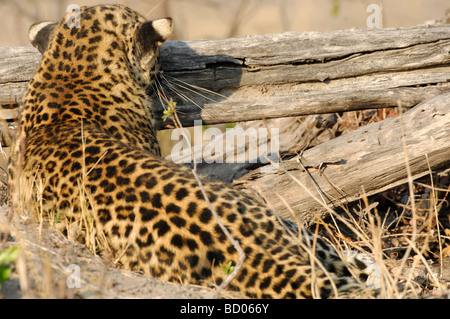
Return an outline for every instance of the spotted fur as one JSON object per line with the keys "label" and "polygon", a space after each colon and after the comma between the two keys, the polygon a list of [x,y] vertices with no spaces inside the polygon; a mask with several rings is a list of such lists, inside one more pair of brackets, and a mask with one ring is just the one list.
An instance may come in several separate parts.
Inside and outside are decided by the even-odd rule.
{"label": "spotted fur", "polygon": [[[42,200],[35,198],[42,206],[44,212],[56,211],[72,220],[81,219],[82,205],[88,205],[93,214],[98,234],[104,233],[109,246],[122,268],[141,272],[166,281],[202,284],[220,284],[227,277],[221,265],[238,262],[238,253],[223,232],[213,215],[191,170],[161,159],[155,128],[151,102],[146,92],[158,70],[157,56],[160,45],[169,37],[173,27],[171,18],[148,22],[143,16],[119,4],[80,8],[80,28],[68,28],[68,15],[59,23],[44,22],[33,25],[30,31],[31,42],[44,54],[37,71],[29,85],[20,112],[19,135],[15,143],[8,170],[13,206],[17,211],[21,191],[19,178],[42,181]],[[228,185],[202,178],[202,184],[210,203],[233,238],[239,242],[245,253],[245,263],[227,289],[239,291],[251,297],[290,298],[308,298],[313,296],[332,297],[335,291],[344,294],[358,293],[365,289],[353,279],[333,248],[321,238],[316,238],[315,260],[306,248],[280,224],[275,214],[257,200],[249,197]],[[79,203],[82,184],[90,199],[85,203]],[[312,234],[306,233],[306,243],[314,241]],[[316,261],[320,261],[325,267],[318,267]]]}

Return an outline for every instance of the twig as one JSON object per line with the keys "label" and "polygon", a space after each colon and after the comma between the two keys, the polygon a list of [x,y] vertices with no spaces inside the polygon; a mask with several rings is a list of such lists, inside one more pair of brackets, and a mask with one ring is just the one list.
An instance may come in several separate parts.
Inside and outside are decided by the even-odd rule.
{"label": "twig", "polygon": [[440,260],[440,276],[442,279],[443,269],[443,259],[442,240],[440,230],[438,214],[437,209],[437,201],[436,201],[434,185],[433,179],[432,172],[429,161],[428,154],[425,154],[427,160],[427,164],[430,172],[431,190],[431,194],[432,194],[430,199],[431,201],[430,205],[432,205],[435,215],[436,221],[436,225],[438,236]]}
{"label": "twig", "polygon": [[[403,150],[408,181],[408,186],[410,195],[411,203],[411,212],[412,216],[411,221],[412,226],[411,243],[415,243],[417,238],[417,220],[414,193],[413,183],[411,171],[409,163],[409,158],[408,156],[406,139],[404,127],[403,114],[403,110],[402,105],[400,101],[398,101],[400,126],[401,130],[401,138]],[[402,259],[399,269],[403,269],[410,254],[414,247],[410,244],[409,244]],[[394,279],[394,283],[398,283],[399,276],[397,275]]]}
{"label": "twig", "polygon": [[423,256],[423,255],[417,248],[413,242],[407,238],[405,238],[405,239],[415,252],[416,252],[420,259],[422,263],[425,267],[442,294],[444,294],[445,291],[439,282],[438,277],[437,279],[434,273],[428,264],[426,260]]}

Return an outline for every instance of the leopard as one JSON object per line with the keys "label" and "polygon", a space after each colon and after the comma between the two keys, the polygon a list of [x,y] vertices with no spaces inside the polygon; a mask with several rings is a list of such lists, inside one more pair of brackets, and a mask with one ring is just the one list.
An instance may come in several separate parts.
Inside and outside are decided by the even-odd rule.
{"label": "leopard", "polygon": [[329,298],[360,295],[370,290],[352,275],[348,265],[329,242],[305,229],[283,224],[278,215],[261,200],[244,193],[229,184],[198,175],[190,168],[162,158],[149,89],[160,71],[159,49],[172,33],[175,24],[171,18],[151,20],[123,5],[82,6],[76,14],[69,12],[58,22],[46,21],[33,24],[29,32],[30,41],[42,54],[37,70],[27,87],[19,113],[17,136],[12,149],[7,172],[13,212],[20,210],[22,192],[26,191],[19,180],[40,181],[32,184],[33,204],[48,214],[53,211],[73,221],[81,220],[86,206],[91,212],[97,234],[102,234],[119,266],[123,269],[142,273],[149,277],[173,283],[221,286],[235,273],[224,289],[252,298]]}

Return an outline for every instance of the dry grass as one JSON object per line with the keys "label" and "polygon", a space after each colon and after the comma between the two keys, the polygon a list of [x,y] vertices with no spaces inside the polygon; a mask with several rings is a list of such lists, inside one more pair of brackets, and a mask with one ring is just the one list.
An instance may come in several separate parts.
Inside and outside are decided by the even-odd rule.
{"label": "dry grass", "polygon": [[[423,293],[438,295],[448,294],[448,283],[450,278],[443,279],[444,269],[444,258],[449,256],[450,238],[441,234],[450,233],[447,222],[447,227],[440,222],[438,212],[449,206],[447,200],[450,189],[447,176],[443,178],[447,188],[436,189],[433,183],[437,176],[430,171],[430,184],[424,187],[429,190],[429,197],[426,210],[420,209],[424,201],[417,202],[419,185],[425,185],[418,182],[414,182],[411,177],[405,142],[404,146],[405,162],[408,173],[408,184],[390,191],[402,190],[402,195],[408,198],[407,204],[403,204],[405,216],[400,216],[399,220],[407,221],[407,231],[397,232],[392,223],[387,224],[385,219],[390,218],[389,210],[379,213],[385,208],[376,201],[385,194],[368,198],[363,195],[360,203],[340,207],[334,210],[327,205],[322,197],[318,198],[288,171],[284,170],[298,185],[329,212],[329,218],[325,221],[318,218],[316,225],[320,226],[322,232],[337,249],[340,255],[344,256],[349,248],[369,255],[374,261],[380,272],[379,276],[379,294],[381,298],[400,299],[407,297],[418,297]],[[399,113],[395,110],[387,110],[374,113],[369,117],[369,121],[376,121],[385,119],[389,112],[392,117]],[[392,238],[404,242],[397,250],[401,255],[390,255],[388,244]],[[362,115],[366,112],[354,112],[355,116],[354,128],[362,126]],[[439,263],[439,269],[429,266],[433,263]],[[438,243],[434,247],[430,247],[431,242]],[[448,255],[442,254],[444,250]],[[405,140],[402,131],[402,139]],[[394,261],[393,257],[399,258]],[[400,206],[400,203],[393,203]]]}

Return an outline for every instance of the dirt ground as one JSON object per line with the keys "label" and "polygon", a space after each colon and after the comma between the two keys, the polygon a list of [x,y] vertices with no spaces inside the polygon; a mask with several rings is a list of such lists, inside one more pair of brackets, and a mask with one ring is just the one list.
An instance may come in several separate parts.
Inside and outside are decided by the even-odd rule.
{"label": "dirt ground", "polygon": [[[185,286],[168,283],[116,268],[99,256],[95,256],[81,244],[68,240],[58,231],[46,228],[39,234],[36,228],[36,224],[19,221],[12,223],[19,227],[12,227],[8,217],[9,207],[3,205],[0,209],[0,234],[11,233],[4,247],[17,245],[21,247],[22,255],[14,266],[11,278],[2,284],[0,296],[7,299],[26,298],[142,298],[161,298],[190,299],[217,298],[218,296],[213,290],[195,286]],[[80,288],[70,286],[67,282],[72,274],[76,274],[69,265],[75,265],[80,267],[79,276]]]}

